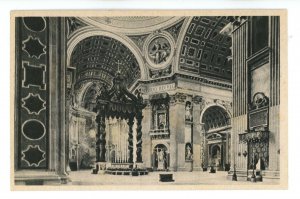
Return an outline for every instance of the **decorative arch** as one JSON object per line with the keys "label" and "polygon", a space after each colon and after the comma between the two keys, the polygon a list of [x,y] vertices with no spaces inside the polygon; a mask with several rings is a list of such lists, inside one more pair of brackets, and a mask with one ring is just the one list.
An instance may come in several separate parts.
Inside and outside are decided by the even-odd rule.
{"label": "decorative arch", "polygon": [[167,151],[165,152],[170,153],[170,148],[168,143],[164,141],[161,141],[153,143],[152,151],[159,145],[164,145],[167,149]]}
{"label": "decorative arch", "polygon": [[186,33],[189,26],[193,18],[194,17],[187,17],[184,21],[177,40],[176,47],[175,57],[174,64],[175,62],[174,67],[174,71],[175,73],[179,71],[179,64],[180,54],[180,50],[182,46],[185,35],[185,33]]}
{"label": "decorative arch", "polygon": [[[217,104],[210,104],[203,109],[200,116],[200,123],[205,125],[204,126],[205,130],[207,130],[217,128],[215,129],[220,128],[224,126],[229,126],[231,123],[230,119],[231,117],[229,113],[225,107],[221,105]],[[213,128],[211,128],[211,125],[213,125]],[[210,121],[208,125],[208,120]]]}
{"label": "decorative arch", "polygon": [[104,36],[112,38],[122,43],[123,44],[132,52],[136,59],[141,72],[141,80],[143,80],[147,79],[148,75],[148,73],[142,57],[142,53],[136,45],[131,39],[126,36],[121,34],[117,34],[107,31],[89,27],[85,27],[81,29],[70,38],[67,44],[67,67],[73,67],[70,64],[72,54],[77,44],[81,41],[89,37],[96,36]]}

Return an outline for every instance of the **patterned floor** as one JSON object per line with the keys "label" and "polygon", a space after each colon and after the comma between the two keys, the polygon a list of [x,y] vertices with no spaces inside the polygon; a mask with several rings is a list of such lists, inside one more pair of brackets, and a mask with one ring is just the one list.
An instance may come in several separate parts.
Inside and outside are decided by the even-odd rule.
{"label": "patterned floor", "polygon": [[168,173],[173,173],[173,182],[159,182],[159,173],[167,173],[165,172],[150,172],[149,175],[143,176],[127,176],[105,175],[95,174],[97,175],[90,174],[90,171],[77,171],[75,172],[70,172],[70,181],[67,185],[147,185],[159,185],[160,187],[163,185],[217,185],[221,186],[224,185],[241,185],[245,186],[254,185],[275,185],[279,182],[276,180],[264,179],[264,181],[255,183],[244,181],[232,181],[227,179],[227,172],[219,171],[213,174],[207,172],[166,172]]}

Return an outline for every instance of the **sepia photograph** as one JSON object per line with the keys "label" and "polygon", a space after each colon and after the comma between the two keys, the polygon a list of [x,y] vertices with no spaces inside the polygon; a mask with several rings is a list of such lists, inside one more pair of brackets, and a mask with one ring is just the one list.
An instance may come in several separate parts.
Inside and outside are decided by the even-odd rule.
{"label": "sepia photograph", "polygon": [[286,189],[288,181],[287,85],[287,10],[158,10],[113,11],[105,10],[83,11],[11,11],[11,183],[12,190],[82,189],[80,190],[148,189]]}

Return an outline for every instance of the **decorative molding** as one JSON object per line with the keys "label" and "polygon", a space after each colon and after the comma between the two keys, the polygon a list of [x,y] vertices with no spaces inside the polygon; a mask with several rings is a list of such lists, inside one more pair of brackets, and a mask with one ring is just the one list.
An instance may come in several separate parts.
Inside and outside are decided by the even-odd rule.
{"label": "decorative molding", "polygon": [[271,51],[270,47],[265,47],[256,53],[247,58],[247,64],[251,71],[267,63],[269,63],[270,51]]}
{"label": "decorative molding", "polygon": [[140,84],[148,84],[160,82],[172,80],[179,78],[189,79],[201,84],[206,85],[208,85],[212,87],[220,88],[230,90],[232,89],[232,84],[230,83],[224,83],[210,79],[202,77],[198,77],[190,75],[178,73],[176,73],[172,75],[167,77],[163,77],[155,79],[147,80],[139,80],[134,86],[131,90],[135,90]]}
{"label": "decorative molding", "polygon": [[[20,153],[22,153],[22,157],[21,159],[27,163],[29,167],[30,166],[39,167],[39,166],[45,159],[45,151],[41,150],[38,144],[34,146],[32,145],[28,145],[27,149],[24,150]],[[32,158],[36,158],[37,159],[32,159]]]}
{"label": "decorative molding", "polygon": [[75,32],[85,26],[87,25],[85,24],[81,21],[79,20],[75,17],[68,17],[66,18],[67,22],[67,38],[70,38],[73,34]]}
{"label": "decorative molding", "polygon": [[46,102],[41,98],[39,94],[28,93],[27,97],[21,99],[22,103],[23,102],[21,106],[30,114],[32,114],[39,115],[41,111],[46,109],[46,105],[45,107]]}
{"label": "decorative molding", "polygon": [[200,104],[202,102],[203,98],[202,96],[195,95],[194,97],[193,95],[192,102],[195,104]]}
{"label": "decorative molding", "polygon": [[163,77],[165,76],[169,76],[172,72],[172,65],[171,65],[167,67],[166,68],[157,70],[153,70],[149,69],[149,74],[150,78],[154,79],[157,78]]}
{"label": "decorative molding", "polygon": [[185,93],[178,93],[180,92],[173,94],[175,95],[170,95],[170,104],[177,103],[185,103],[188,98],[189,95]]}
{"label": "decorative molding", "polygon": [[[23,136],[29,140],[34,141],[42,139],[45,135],[46,133],[46,129],[44,124],[40,121],[36,119],[27,119],[22,125],[22,132]],[[38,131],[39,129],[40,131],[40,132]]]}
{"label": "decorative molding", "polygon": [[47,26],[46,21],[44,17],[23,17],[23,23],[26,28],[31,31],[36,32],[41,32],[45,30]]}
{"label": "decorative molding", "polygon": [[[42,64],[41,64],[38,66],[30,64],[29,63],[28,61],[22,61],[22,67],[24,72],[24,76],[22,82],[22,87],[25,88],[29,88],[29,86],[32,86],[37,87],[41,90],[46,90],[45,75],[46,69],[46,65]],[[34,77],[29,75],[33,75],[34,73]],[[30,78],[27,77],[30,76]],[[38,76],[39,75],[41,76]]]}
{"label": "decorative molding", "polygon": [[41,56],[47,53],[45,49],[46,49],[46,45],[45,45],[41,42],[39,38],[31,36],[28,36],[28,38],[26,40],[22,41],[22,50],[27,53],[30,58],[36,57],[34,58],[39,59],[40,59]]}
{"label": "decorative molding", "polygon": [[248,132],[240,134],[239,135],[239,140],[240,142],[249,143],[266,142],[269,140],[269,131],[250,131],[252,132]]}
{"label": "decorative molding", "polygon": [[140,51],[144,51],[143,50],[144,43],[146,39],[149,35],[140,35],[136,36],[127,36],[139,47]]}

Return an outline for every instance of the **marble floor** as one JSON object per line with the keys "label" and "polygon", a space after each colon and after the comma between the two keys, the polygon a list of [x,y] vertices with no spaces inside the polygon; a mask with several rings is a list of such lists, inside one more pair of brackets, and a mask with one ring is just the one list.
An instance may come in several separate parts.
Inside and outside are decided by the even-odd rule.
{"label": "marble floor", "polygon": [[208,172],[167,172],[168,173],[173,173],[174,182],[159,182],[159,173],[167,173],[165,172],[151,172],[147,175],[143,176],[128,176],[110,175],[90,174],[89,170],[82,171],[70,172],[70,181],[67,185],[173,185],[171,184],[180,185],[251,185],[255,184],[268,185],[275,185],[279,182],[276,180],[272,180],[266,179],[262,182],[256,182],[256,183],[244,181],[232,181],[227,179],[227,172],[219,171],[213,174]]}

